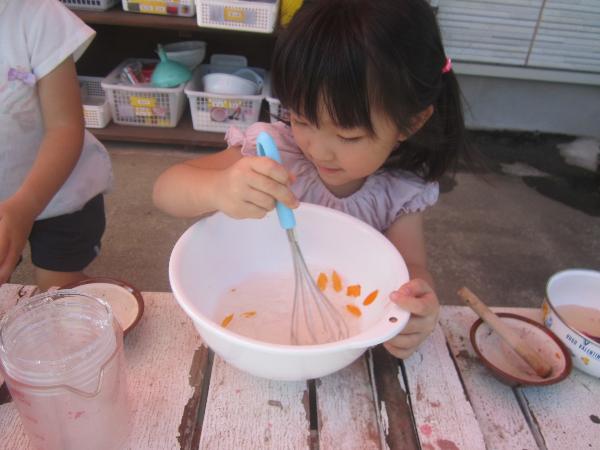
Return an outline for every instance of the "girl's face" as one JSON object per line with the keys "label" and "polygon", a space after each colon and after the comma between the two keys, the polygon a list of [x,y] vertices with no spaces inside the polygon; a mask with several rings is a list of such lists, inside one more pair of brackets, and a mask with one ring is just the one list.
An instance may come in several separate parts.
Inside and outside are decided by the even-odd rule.
{"label": "girl's face", "polygon": [[291,127],[296,142],[306,158],[314,164],[323,183],[333,194],[339,197],[346,197],[359,190],[367,177],[375,172],[381,167],[404,136],[392,122],[385,115],[373,112],[371,119],[374,127],[374,134],[370,134],[365,128],[341,128],[335,125],[326,111],[322,107],[319,116],[319,127],[314,126],[301,116],[294,113],[290,114]]}

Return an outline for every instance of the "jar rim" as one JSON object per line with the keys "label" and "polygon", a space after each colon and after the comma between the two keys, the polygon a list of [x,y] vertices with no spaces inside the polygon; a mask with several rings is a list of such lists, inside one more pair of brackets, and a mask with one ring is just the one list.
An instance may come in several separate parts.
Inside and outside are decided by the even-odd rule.
{"label": "jar rim", "polygon": [[11,377],[18,374],[18,378],[26,382],[46,380],[48,375],[27,367],[31,366],[40,365],[69,367],[69,370],[61,371],[65,374],[83,367],[73,366],[69,364],[88,355],[97,354],[101,356],[105,356],[108,344],[102,340],[94,339],[75,351],[56,360],[45,360],[26,358],[8,354],[9,350],[7,346],[6,337],[4,333],[8,324],[13,321],[21,314],[28,311],[38,310],[45,307],[58,300],[79,297],[91,301],[90,305],[101,307],[104,317],[96,320],[100,328],[110,329],[110,333],[114,333],[114,317],[110,305],[104,300],[76,290],[57,290],[36,295],[28,299],[24,299],[4,314],[0,319],[0,360],[5,366]]}

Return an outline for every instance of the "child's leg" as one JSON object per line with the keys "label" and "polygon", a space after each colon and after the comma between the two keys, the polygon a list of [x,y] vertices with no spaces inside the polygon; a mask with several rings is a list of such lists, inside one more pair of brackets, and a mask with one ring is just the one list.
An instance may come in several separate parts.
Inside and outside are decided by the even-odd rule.
{"label": "child's leg", "polygon": [[52,271],[36,267],[35,268],[34,274],[37,286],[42,293],[52,287],[61,287],[84,280],[89,277],[82,271],[76,272],[62,272]]}
{"label": "child's leg", "polygon": [[104,203],[102,195],[98,195],[86,203],[82,209],[73,213],[47,219],[39,220],[34,223],[29,239],[31,247],[32,262],[35,267],[35,279],[41,291],[54,286],[60,287],[86,278],[84,270],[98,254],[100,249],[100,243],[105,227]]}

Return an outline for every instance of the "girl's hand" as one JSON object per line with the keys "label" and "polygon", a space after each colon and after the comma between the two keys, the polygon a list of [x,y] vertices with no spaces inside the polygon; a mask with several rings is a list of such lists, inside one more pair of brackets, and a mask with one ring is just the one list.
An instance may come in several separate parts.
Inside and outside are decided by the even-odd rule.
{"label": "girl's hand", "polygon": [[12,199],[0,202],[0,284],[5,283],[10,277],[21,255],[32,227],[34,219],[24,208]]}
{"label": "girl's hand", "polygon": [[402,332],[395,337],[384,343],[385,348],[393,355],[398,358],[403,359],[408,358],[429,335],[437,324],[440,306],[436,295],[432,288],[423,279],[412,279],[390,295],[390,299],[395,303],[411,313],[410,319]]}
{"label": "girl's hand", "polygon": [[244,218],[261,218],[275,207],[275,202],[279,201],[291,208],[297,208],[298,201],[288,186],[295,178],[281,165],[267,157],[244,157],[223,171],[223,175],[215,187],[215,201],[218,209],[231,217],[239,219]]}

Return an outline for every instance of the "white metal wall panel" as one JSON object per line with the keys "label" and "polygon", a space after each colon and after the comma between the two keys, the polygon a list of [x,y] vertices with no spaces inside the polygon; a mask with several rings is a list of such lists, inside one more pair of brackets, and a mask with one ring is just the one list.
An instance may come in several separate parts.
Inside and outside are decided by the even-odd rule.
{"label": "white metal wall panel", "polygon": [[517,65],[525,65],[540,12],[543,0],[439,0],[437,17],[441,28],[447,54],[451,57],[463,61],[484,62]]}
{"label": "white metal wall panel", "polygon": [[538,30],[528,62],[529,66],[534,67],[555,68],[581,71],[600,72],[600,0],[547,0],[541,18]]}

